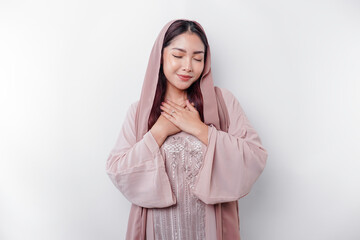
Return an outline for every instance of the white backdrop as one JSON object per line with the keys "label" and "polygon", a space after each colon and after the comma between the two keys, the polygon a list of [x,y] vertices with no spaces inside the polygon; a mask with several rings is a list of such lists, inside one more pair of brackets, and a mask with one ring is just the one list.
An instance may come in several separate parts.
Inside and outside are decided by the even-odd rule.
{"label": "white backdrop", "polygon": [[112,184],[105,171],[106,159],[115,142],[128,108],[139,97],[151,48],[162,27],[169,21],[176,18],[187,18],[196,20],[205,28],[212,51],[212,67],[215,84],[229,89],[238,98],[250,121],[259,134],[269,156],[265,169],[249,195],[239,201],[242,240],[310,240],[360,239],[360,149],[360,1],[302,0],[246,1],[123,1],[5,1],[0,1],[0,105],[1,109],[0,158],[0,240],[40,239],[63,240],[107,240],[124,239],[130,204]]}

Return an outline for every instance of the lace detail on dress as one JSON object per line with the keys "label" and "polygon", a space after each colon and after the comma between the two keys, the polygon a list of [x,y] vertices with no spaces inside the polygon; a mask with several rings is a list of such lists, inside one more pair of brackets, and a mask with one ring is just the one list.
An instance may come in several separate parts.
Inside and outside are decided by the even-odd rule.
{"label": "lace detail on dress", "polygon": [[200,168],[203,160],[203,144],[195,137],[189,134],[181,137],[182,132],[168,137],[161,147],[165,154],[165,164],[166,168],[172,188],[172,190],[176,197],[177,201],[175,205],[165,208],[154,208],[153,210],[155,239],[168,240],[172,239],[191,240],[201,240],[205,239],[205,204],[195,196],[190,191],[194,186]]}

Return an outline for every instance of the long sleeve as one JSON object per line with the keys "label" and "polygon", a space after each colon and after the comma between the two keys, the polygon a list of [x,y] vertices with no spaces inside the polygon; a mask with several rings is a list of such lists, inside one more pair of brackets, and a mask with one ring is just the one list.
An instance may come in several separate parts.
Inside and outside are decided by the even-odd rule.
{"label": "long sleeve", "polygon": [[118,136],[116,143],[107,159],[106,166],[106,171],[112,182],[122,193],[129,201],[139,206],[150,208],[158,208],[170,206],[177,202],[172,192],[169,179],[165,169],[164,161],[157,142],[149,130],[140,141],[136,142],[135,127],[135,120],[136,108],[139,101],[132,103],[128,110],[121,130]]}
{"label": "long sleeve", "polygon": [[249,193],[253,185],[262,172],[265,166],[268,154],[266,150],[262,145],[261,141],[257,133],[251,125],[238,101],[229,90],[221,88],[225,103],[228,109],[230,119],[230,123],[228,132],[217,130],[212,124],[208,126],[208,144],[204,158],[204,163],[200,171],[198,179],[193,192],[199,199],[208,204],[213,204],[238,200]]}

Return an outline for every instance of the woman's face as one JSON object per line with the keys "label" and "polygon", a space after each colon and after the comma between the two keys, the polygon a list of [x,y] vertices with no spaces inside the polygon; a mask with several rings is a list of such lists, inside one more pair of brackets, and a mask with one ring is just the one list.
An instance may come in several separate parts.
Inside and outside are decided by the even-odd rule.
{"label": "woman's face", "polygon": [[[191,86],[200,76],[204,68],[204,60],[205,46],[197,34],[186,32],[180,35],[179,35],[172,40],[171,44],[164,48],[163,53],[163,70],[165,75],[167,79],[167,83],[180,90],[184,90]],[[191,78],[181,78],[179,75],[189,76]]]}

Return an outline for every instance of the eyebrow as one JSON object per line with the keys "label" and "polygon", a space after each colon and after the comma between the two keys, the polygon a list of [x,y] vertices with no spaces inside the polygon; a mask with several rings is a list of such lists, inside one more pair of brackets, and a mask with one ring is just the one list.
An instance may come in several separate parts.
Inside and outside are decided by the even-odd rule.
{"label": "eyebrow", "polygon": [[[171,48],[173,49],[181,51],[186,53],[186,50],[179,48]],[[204,52],[204,51],[194,51],[193,54],[205,53]]]}

